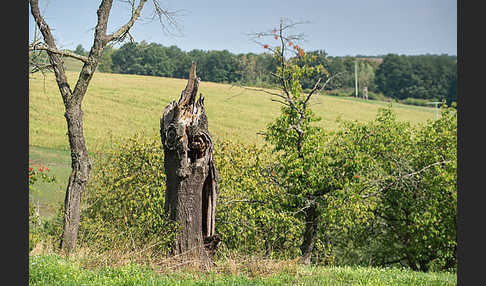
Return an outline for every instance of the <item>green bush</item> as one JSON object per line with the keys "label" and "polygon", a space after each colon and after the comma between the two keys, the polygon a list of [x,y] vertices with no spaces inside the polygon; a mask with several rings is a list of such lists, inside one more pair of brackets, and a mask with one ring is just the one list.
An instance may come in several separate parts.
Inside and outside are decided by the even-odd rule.
{"label": "green bush", "polygon": [[410,98],[410,97],[400,101],[400,102],[404,104],[420,106],[426,106],[430,107],[433,106],[429,104],[430,102],[435,101],[434,99],[430,100],[418,98]]}
{"label": "green bush", "polygon": [[227,141],[215,143],[215,164],[220,171],[219,192],[216,214],[216,232],[220,234],[225,249],[244,254],[264,255],[275,258],[283,258],[294,257],[299,254],[300,236],[303,225],[294,215],[285,209],[284,205],[288,200],[282,188],[277,186],[271,179],[273,159],[271,152],[267,147],[260,147],[253,145],[247,145]]}
{"label": "green bush", "polygon": [[[163,150],[158,136],[146,139],[138,134],[126,140],[121,147],[115,147],[114,150],[94,157],[94,166],[88,187],[84,195],[79,234],[80,243],[89,246],[93,246],[103,250],[116,249],[130,250],[144,245],[158,243],[158,250],[162,252],[167,251],[175,236],[176,226],[169,222],[164,210],[165,194],[165,178]],[[215,142],[214,155],[216,165],[220,172],[219,191],[216,214],[216,232],[221,236],[222,242],[221,251],[229,250],[244,254],[259,254],[274,257],[288,257],[297,255],[302,224],[293,216],[282,208],[281,202],[286,199],[282,190],[267,179],[271,161],[270,152],[263,147],[251,146],[226,141]]]}
{"label": "green bush", "polygon": [[144,138],[140,133],[124,141],[121,146],[107,152],[94,157],[94,166],[85,194],[79,232],[80,243],[106,250],[115,248],[119,249],[130,250],[150,244],[156,245],[152,249],[162,252],[166,251],[174,238],[176,228],[175,224],[170,222],[164,210],[165,188],[165,176],[163,160],[163,150],[158,138]]}
{"label": "green bush", "polygon": [[[314,184],[333,191],[319,196],[321,204],[318,232],[314,250],[315,262],[342,265],[384,265],[404,257],[399,263],[424,270],[450,269],[455,267],[456,170],[456,115],[453,109],[444,110],[440,119],[418,127],[398,121],[390,109],[381,111],[377,118],[370,122],[347,122],[337,133],[315,134],[319,146],[305,170],[309,173],[307,190]],[[165,196],[164,154],[158,135],[147,139],[138,133],[111,150],[93,157],[94,166],[88,187],[84,193],[78,243],[105,250],[112,249],[130,250],[155,244],[154,250],[165,253],[175,237],[177,226],[169,222],[164,210]],[[233,253],[281,258],[293,258],[299,255],[305,223],[298,211],[306,205],[298,206],[304,192],[289,193],[290,183],[282,180],[282,175],[291,175],[295,170],[279,170],[276,159],[279,154],[267,146],[246,145],[229,141],[214,141],[214,159],[220,174],[216,218],[216,233],[220,235],[222,242],[218,254],[223,256]],[[62,207],[56,220],[45,224],[44,229],[51,235],[59,235],[62,230]],[[309,150],[312,145],[304,145],[304,150]]]}
{"label": "green bush", "polygon": [[324,92],[326,95],[342,97],[346,97],[353,96],[354,98],[354,89],[346,88],[338,88],[340,89],[327,90]]}
{"label": "green bush", "polygon": [[368,95],[368,99],[374,100],[385,101],[390,101],[390,98],[386,97],[383,93],[379,93],[371,92],[369,90]]}
{"label": "green bush", "polygon": [[[359,148],[358,152],[368,154],[373,160],[362,168],[362,181],[354,186],[361,194],[358,206],[370,200],[375,202],[367,221],[349,224],[341,223],[341,231],[331,232],[331,240],[337,251],[336,255],[342,264],[355,264],[381,266],[394,264],[406,266],[420,271],[453,269],[456,265],[456,210],[457,192],[456,186],[457,142],[457,115],[453,108],[442,109],[442,115],[437,121],[430,120],[422,126],[413,126],[406,122],[399,122],[389,108],[381,110],[376,120],[366,123],[349,123],[338,137],[353,140]],[[338,206],[341,212],[347,210]]]}
{"label": "green bush", "polygon": [[38,229],[39,217],[36,213],[35,207],[29,201],[29,253],[33,249],[38,242],[40,242],[40,235]]}

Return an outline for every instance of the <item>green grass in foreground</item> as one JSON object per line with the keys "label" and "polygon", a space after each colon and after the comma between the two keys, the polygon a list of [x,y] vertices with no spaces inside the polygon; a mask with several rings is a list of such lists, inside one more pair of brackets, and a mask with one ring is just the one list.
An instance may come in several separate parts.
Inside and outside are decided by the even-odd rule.
{"label": "green grass in foreground", "polygon": [[134,264],[129,264],[119,267],[105,267],[94,269],[84,269],[77,261],[69,261],[55,254],[44,254],[29,257],[29,285],[88,285],[92,286],[99,285],[324,285],[372,285],[377,286],[384,285],[457,285],[456,273],[430,273],[414,272],[409,270],[356,267],[332,267],[298,266],[292,271],[281,270],[276,273],[251,277],[244,274],[233,275],[229,273],[182,271],[165,271],[158,273],[150,269]]}

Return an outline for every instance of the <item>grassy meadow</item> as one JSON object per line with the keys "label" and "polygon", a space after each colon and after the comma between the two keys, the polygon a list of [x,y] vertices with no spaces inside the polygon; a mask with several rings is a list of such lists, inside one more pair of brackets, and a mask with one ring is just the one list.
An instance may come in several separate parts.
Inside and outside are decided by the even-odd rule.
{"label": "grassy meadow", "polygon": [[[110,148],[112,144],[122,144],[123,139],[137,132],[141,132],[150,136],[159,133],[159,126],[164,107],[171,101],[178,99],[188,80],[148,76],[101,73],[97,72],[93,77],[83,103],[85,137],[89,152]],[[64,198],[65,183],[70,171],[70,157],[63,103],[53,73],[48,73],[45,77],[41,74],[30,75],[29,84],[29,157],[33,162],[42,164],[50,168],[59,181],[53,185],[39,184],[39,192],[33,196],[41,207],[41,214],[51,214],[52,203],[61,202]],[[205,106],[209,121],[209,129],[214,139],[229,139],[246,143],[260,144],[264,142],[262,136],[257,134],[279,114],[280,104],[270,100],[271,96],[265,93],[227,84],[207,82],[202,81],[198,90],[205,98]],[[376,116],[378,108],[386,106],[390,103],[385,102],[321,95],[316,95],[311,101],[314,112],[323,119],[317,124],[328,130],[334,130],[339,127],[336,119],[351,120],[371,120]],[[409,121],[416,124],[436,117],[434,108],[405,105],[394,103],[393,108],[400,120]],[[74,88],[80,66],[69,63],[67,74],[71,87]]]}
{"label": "grassy meadow", "polygon": [[456,275],[452,273],[426,273],[400,269],[387,268],[351,267],[338,267],[306,266],[297,264],[291,261],[255,261],[249,265],[238,264],[231,260],[224,261],[208,271],[197,271],[189,267],[172,270],[168,267],[146,267],[130,262],[117,267],[107,266],[95,268],[90,268],[83,265],[82,259],[67,259],[55,254],[31,256],[29,262],[29,285],[186,285],[318,285],[322,286],[353,285],[367,285],[380,286],[395,285],[400,286],[425,285],[429,286],[438,285],[456,285]]}
{"label": "grassy meadow", "polygon": [[[83,103],[85,133],[88,149],[107,147],[111,140],[119,140],[138,131],[153,134],[159,132],[159,121],[165,106],[172,100],[178,100],[181,92],[185,88],[186,80],[148,76],[95,73]],[[280,104],[272,101],[270,96],[264,93],[230,85],[202,81],[199,90],[204,96],[206,109],[209,120],[209,130],[214,138],[229,138],[247,143],[263,143],[263,138],[256,133],[263,130],[279,113]],[[29,81],[29,145],[68,151],[68,144],[64,114],[64,107],[53,74],[49,74],[44,78],[40,73],[31,77]],[[314,97],[312,103],[314,112],[323,119],[317,124],[331,131],[338,127],[337,118],[348,120],[369,120],[374,118],[379,107],[388,105],[384,102],[319,95]],[[433,108],[394,104],[393,108],[396,112],[399,119],[416,123],[435,118],[435,112]],[[67,73],[72,87],[74,87],[78,72],[71,71]]]}
{"label": "grassy meadow", "polygon": [[[456,285],[456,275],[452,273],[420,273],[407,270],[341,267],[315,267],[292,264],[268,270],[268,263],[250,264],[243,267],[227,260],[210,272],[178,271],[174,272],[166,269],[149,269],[137,264],[130,264],[114,267],[110,266],[90,268],[83,265],[82,259],[70,260],[56,254],[31,254],[29,261],[29,284],[36,285],[241,285]],[[96,72],[93,78],[83,103],[84,117],[84,127],[87,146],[90,152],[101,151],[123,143],[123,139],[139,132],[151,136],[159,133],[159,123],[165,106],[171,101],[178,100],[187,80],[179,79],[133,75],[111,74]],[[53,184],[36,183],[37,192],[33,194],[34,204],[40,206],[40,215],[49,218],[64,199],[66,183],[70,172],[70,157],[63,103],[53,74],[36,74],[29,77],[29,158],[32,162],[49,167],[57,182]],[[246,143],[263,144],[263,138],[258,133],[279,114],[280,104],[272,101],[270,96],[264,93],[230,85],[202,81],[198,90],[205,96],[205,106],[209,121],[209,129],[214,139],[229,139]],[[336,130],[339,126],[336,119],[364,121],[374,119],[379,108],[387,106],[388,102],[366,101],[360,99],[317,95],[312,100],[312,109],[322,120],[317,124],[328,130]],[[434,108],[404,105],[394,103],[392,107],[397,115],[398,119],[416,124],[435,118],[437,112]],[[78,74],[77,67],[68,69],[67,75],[73,88]]]}

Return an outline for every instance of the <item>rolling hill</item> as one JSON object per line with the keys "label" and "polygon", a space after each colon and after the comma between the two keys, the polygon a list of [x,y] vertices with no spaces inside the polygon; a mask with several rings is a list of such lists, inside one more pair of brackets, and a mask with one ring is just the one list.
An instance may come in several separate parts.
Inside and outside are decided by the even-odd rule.
{"label": "rolling hill", "polygon": [[[146,76],[99,73],[95,73],[83,103],[85,136],[88,150],[93,151],[110,148],[112,144],[122,142],[126,138],[138,132],[148,136],[159,134],[159,124],[164,108],[170,101],[178,100],[187,80]],[[49,167],[58,180],[56,184],[35,184],[39,191],[33,194],[33,199],[40,207],[41,215],[50,215],[57,208],[56,204],[63,201],[67,179],[70,173],[70,154],[63,104],[53,73],[44,77],[40,74],[35,74],[29,78],[29,159],[36,163]],[[265,93],[230,85],[202,81],[198,90],[205,96],[206,111],[209,121],[209,129],[214,139],[229,139],[246,143],[263,144],[263,138],[258,133],[279,114],[280,104],[272,101],[270,96]],[[338,129],[337,117],[347,120],[371,120],[376,116],[378,108],[386,106],[390,103],[375,101],[365,101],[361,99],[316,95],[312,101],[312,110],[323,119],[317,124],[328,130]],[[398,119],[409,121],[416,124],[436,117],[434,108],[394,104],[393,108],[397,114]],[[71,87],[74,86],[78,73],[72,70],[67,72]]]}

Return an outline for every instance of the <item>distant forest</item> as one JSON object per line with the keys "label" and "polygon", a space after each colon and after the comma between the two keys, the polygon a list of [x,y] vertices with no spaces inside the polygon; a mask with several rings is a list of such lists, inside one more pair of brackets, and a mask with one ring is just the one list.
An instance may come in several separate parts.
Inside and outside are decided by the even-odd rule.
{"label": "distant forest", "polygon": [[[390,98],[410,104],[424,105],[432,101],[446,101],[449,105],[457,99],[457,56],[445,55],[402,55],[392,54],[376,56],[367,56],[363,55],[338,57],[328,56],[324,50],[306,51],[314,56],[316,65],[321,64],[332,74],[342,73],[327,85],[325,92],[336,95],[354,95],[355,81],[355,61],[357,66],[359,93],[363,92],[362,88],[366,86],[372,99],[381,99]],[[179,78],[187,78],[192,60],[198,63],[198,76],[204,81],[266,87],[271,87],[276,85],[271,74],[276,71],[276,64],[271,53],[249,53],[234,54],[226,50],[214,50],[208,51],[195,49],[188,52],[183,51],[176,46],[166,47],[160,44],[143,42],[138,43],[134,42],[125,44],[119,48],[106,47],[99,68],[100,72],[157,76]],[[73,52],[84,55],[88,52],[79,44]],[[309,78],[307,82],[303,82],[303,88],[312,89],[311,83],[316,79]]]}

